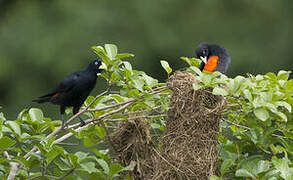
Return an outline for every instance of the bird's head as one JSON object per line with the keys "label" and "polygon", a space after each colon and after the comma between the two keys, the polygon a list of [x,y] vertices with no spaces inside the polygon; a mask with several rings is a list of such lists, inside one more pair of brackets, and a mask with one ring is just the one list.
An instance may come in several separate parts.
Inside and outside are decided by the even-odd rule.
{"label": "bird's head", "polygon": [[211,43],[204,42],[202,43],[197,47],[196,52],[196,58],[201,59],[208,59],[211,53],[210,44]]}
{"label": "bird's head", "polygon": [[104,65],[101,59],[97,59],[93,61],[89,64],[89,65],[87,69],[95,73],[95,74],[99,74],[104,70],[103,65]]}
{"label": "bird's head", "polygon": [[196,50],[196,58],[201,59],[202,61],[199,68],[200,70],[204,70],[203,69],[210,72],[218,71],[222,73],[225,73],[227,70],[231,61],[229,53],[226,49],[216,44],[214,44],[206,42],[201,42],[203,43],[200,43]]}

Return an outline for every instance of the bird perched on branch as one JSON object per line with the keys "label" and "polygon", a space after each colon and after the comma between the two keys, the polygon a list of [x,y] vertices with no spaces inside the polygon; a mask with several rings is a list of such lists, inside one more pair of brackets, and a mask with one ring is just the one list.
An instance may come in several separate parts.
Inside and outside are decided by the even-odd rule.
{"label": "bird perched on branch", "polygon": [[[73,107],[73,114],[78,113],[80,108],[94,87],[95,86],[98,73],[101,73],[103,69],[99,69],[102,64],[102,59],[98,59],[91,62],[85,70],[81,71],[75,72],[65,77],[64,80],[59,83],[56,88],[49,93],[38,98],[32,101],[39,103],[50,102],[54,104],[60,105],[60,111],[62,118],[62,127],[64,126],[65,122],[64,116],[66,107]],[[84,126],[85,124],[81,117],[79,117],[80,121],[80,126]]]}
{"label": "bird perched on branch", "polygon": [[224,74],[227,70],[231,61],[229,53],[226,49],[218,45],[206,42],[200,43],[196,50],[196,56],[199,60],[201,57],[206,59],[206,64],[203,60],[201,63],[199,67],[199,68],[201,71],[205,70],[211,72],[218,71]]}

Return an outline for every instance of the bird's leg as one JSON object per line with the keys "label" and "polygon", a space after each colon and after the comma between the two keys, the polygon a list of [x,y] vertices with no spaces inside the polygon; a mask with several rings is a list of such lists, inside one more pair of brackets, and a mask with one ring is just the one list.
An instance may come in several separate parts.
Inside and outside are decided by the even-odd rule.
{"label": "bird's leg", "polygon": [[65,108],[67,107],[63,106],[60,106],[60,110],[62,122],[62,126],[60,127],[64,127],[65,123]]}
{"label": "bird's leg", "polygon": [[[79,112],[79,110],[81,106],[76,106],[74,107],[73,108],[73,113],[74,115]],[[80,121],[80,127],[81,127],[87,124],[81,119],[83,118],[79,117],[78,117]]]}
{"label": "bird's leg", "polygon": [[65,114],[61,114],[62,122],[62,127],[64,127],[65,123]]}
{"label": "bird's leg", "polygon": [[80,127],[85,126],[83,125],[87,125],[86,124],[81,117],[78,117],[80,121]]}

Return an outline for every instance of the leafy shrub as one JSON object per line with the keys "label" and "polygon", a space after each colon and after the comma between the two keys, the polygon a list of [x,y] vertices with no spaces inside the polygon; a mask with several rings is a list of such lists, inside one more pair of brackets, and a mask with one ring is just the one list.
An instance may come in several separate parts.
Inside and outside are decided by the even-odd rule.
{"label": "leafy shrub", "polygon": [[[120,122],[143,117],[148,119],[147,123],[153,128],[152,132],[155,136],[164,130],[166,113],[168,109],[168,97],[170,93],[165,83],[160,83],[155,79],[142,71],[134,70],[129,62],[122,59],[133,57],[135,55],[124,53],[119,53],[115,45],[106,44],[105,47],[95,46],[93,48],[97,55],[103,59],[106,70],[101,76],[107,80],[108,86],[106,90],[95,97],[88,97],[82,109],[77,115],[82,115],[87,118],[85,127],[79,127],[79,123],[68,125],[64,130],[60,129],[61,121],[44,117],[42,111],[36,108],[26,109],[19,114],[16,120],[6,120],[2,112],[0,115],[0,175],[6,178],[15,176],[20,179],[36,179],[40,177],[47,179],[57,178],[82,179],[86,177],[90,179],[114,179],[118,177],[131,179],[120,172],[132,170],[133,164],[123,168],[112,158],[107,145],[107,136]],[[293,133],[292,106],[293,80],[288,80],[290,71],[281,71],[277,74],[271,73],[264,75],[258,75],[238,76],[234,78],[229,78],[222,74],[216,73],[201,72],[198,68],[199,60],[191,58],[181,57],[189,66],[186,70],[194,73],[198,82],[192,86],[196,89],[212,87],[214,95],[221,95],[226,97],[227,103],[220,126],[219,145],[221,165],[219,167],[219,176],[212,176],[211,179],[222,179],[226,177],[237,179],[249,178],[258,179],[292,179],[293,175],[292,161],[293,145]],[[173,71],[166,61],[160,61],[168,75]],[[74,149],[77,145],[69,145],[71,141],[77,142],[82,141],[82,147]],[[71,121],[77,116],[74,116],[67,121]],[[15,174],[13,170],[17,170]]]}

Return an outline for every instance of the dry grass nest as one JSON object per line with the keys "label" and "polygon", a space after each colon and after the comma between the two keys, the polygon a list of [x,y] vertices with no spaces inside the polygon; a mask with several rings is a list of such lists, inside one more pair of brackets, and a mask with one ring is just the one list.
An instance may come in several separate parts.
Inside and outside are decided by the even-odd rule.
{"label": "dry grass nest", "polygon": [[167,85],[172,91],[172,95],[170,101],[170,106],[166,123],[166,129],[161,138],[161,150],[160,152],[152,140],[149,132],[149,128],[142,119],[130,122],[124,122],[111,136],[112,141],[111,145],[117,155],[117,158],[122,165],[129,165],[133,160],[136,164],[135,170],[130,174],[133,179],[174,179],[178,180],[197,179],[201,180],[208,179],[212,175],[217,173],[217,161],[218,157],[217,144],[217,139],[219,131],[219,122],[224,105],[225,99],[220,96],[216,96],[211,93],[211,89],[202,89],[194,91],[192,85],[195,81],[194,74],[187,72],[175,72],[169,79]]}
{"label": "dry grass nest", "polygon": [[130,165],[130,164],[134,165],[134,171],[127,173],[134,179],[148,179],[146,175],[152,174],[153,170],[154,159],[153,154],[154,156],[153,150],[156,148],[151,138],[150,133],[149,126],[145,123],[143,119],[137,119],[133,121],[126,121],[121,124],[120,127],[115,130],[110,136],[110,143],[112,150],[116,156],[116,157],[121,165],[126,166]]}

